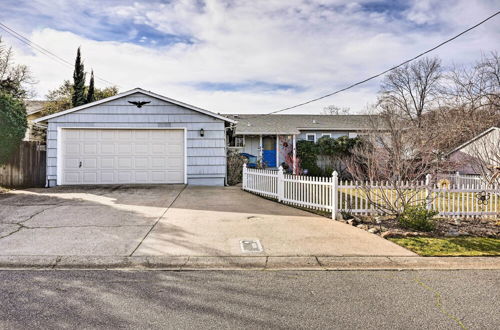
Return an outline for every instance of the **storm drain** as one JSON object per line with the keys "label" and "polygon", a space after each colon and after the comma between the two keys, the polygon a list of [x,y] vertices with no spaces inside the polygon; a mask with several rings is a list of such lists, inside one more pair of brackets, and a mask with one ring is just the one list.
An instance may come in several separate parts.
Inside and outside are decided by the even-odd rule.
{"label": "storm drain", "polygon": [[252,253],[263,252],[263,249],[261,244],[259,240],[240,240],[240,247],[242,252],[248,253]]}

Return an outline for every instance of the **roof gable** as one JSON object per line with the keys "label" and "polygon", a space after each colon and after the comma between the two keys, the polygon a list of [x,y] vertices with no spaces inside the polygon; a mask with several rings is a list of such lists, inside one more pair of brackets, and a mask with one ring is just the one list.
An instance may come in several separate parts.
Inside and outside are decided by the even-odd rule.
{"label": "roof gable", "polygon": [[468,141],[460,145],[448,153],[447,156],[448,156],[458,151],[459,151],[472,143],[485,136],[495,131],[499,131],[500,133],[500,128],[498,127],[492,127],[488,129],[474,137]]}
{"label": "roof gable", "polygon": [[141,94],[163,101],[177,105],[209,116],[223,120],[227,122],[235,123],[235,121],[220,115],[207,110],[172,99],[149,91],[144,90],[140,88],[137,88],[100,100],[53,114],[42,117],[35,120],[34,122],[41,122],[45,121],[71,113],[89,108],[123,98],[135,94]]}

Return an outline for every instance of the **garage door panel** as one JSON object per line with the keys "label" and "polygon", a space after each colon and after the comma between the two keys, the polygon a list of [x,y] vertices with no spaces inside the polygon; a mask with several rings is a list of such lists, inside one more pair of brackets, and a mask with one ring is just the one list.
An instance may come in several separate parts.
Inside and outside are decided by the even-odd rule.
{"label": "garage door panel", "polygon": [[167,183],[175,183],[183,180],[184,174],[183,176],[183,171],[170,172],[169,170],[168,177],[170,180],[171,181]]}
{"label": "garage door panel", "polygon": [[135,179],[136,183],[147,183],[150,181],[149,178],[149,172],[147,171],[135,171]]}
{"label": "garage door panel", "polygon": [[145,183],[184,183],[184,130],[128,129],[62,129],[62,184],[82,184]]}
{"label": "garage door panel", "polygon": [[115,182],[114,177],[114,172],[112,171],[101,171],[100,174],[100,182],[103,183],[113,183]]}
{"label": "garage door panel", "polygon": [[91,157],[86,157],[81,161],[82,165],[81,167],[83,170],[88,169],[96,169],[98,168],[97,163],[98,163],[98,159],[97,157],[89,158]]}
{"label": "garage door panel", "polygon": [[67,130],[65,134],[65,141],[79,141],[81,140],[80,135],[81,130]]}
{"label": "garage door panel", "polygon": [[96,142],[91,142],[93,143],[84,143],[83,146],[83,153],[87,155],[92,154],[97,154],[98,152],[98,146]]}
{"label": "garage door panel", "polygon": [[99,136],[99,131],[95,130],[85,130],[80,132],[84,134],[79,134],[84,136],[82,137],[86,140],[97,140]]}
{"label": "garage door panel", "polygon": [[83,182],[81,183],[88,184],[97,184],[98,182],[98,176],[97,172],[83,172],[82,179]]}
{"label": "garage door panel", "polygon": [[100,161],[100,168],[103,169],[114,169],[114,165],[115,163],[114,158],[101,158]]}
{"label": "garage door panel", "polygon": [[67,158],[64,164],[64,168],[67,169],[78,169],[79,167],[79,158]]}
{"label": "garage door panel", "polygon": [[115,134],[116,134],[116,138],[120,140],[126,140],[131,141],[132,139],[132,131],[130,130],[117,130]]}
{"label": "garage door panel", "polygon": [[131,155],[133,151],[132,149],[132,145],[129,143],[120,142],[117,146],[116,148],[117,154],[122,155]]}
{"label": "garage door panel", "polygon": [[184,150],[182,145],[168,145],[167,144],[166,149],[167,154],[172,155],[176,155],[178,156],[183,155],[184,151]]}
{"label": "garage door panel", "polygon": [[109,130],[101,130],[99,136],[100,134],[100,140],[108,140],[112,141],[115,140],[115,132],[117,131]]}
{"label": "garage door panel", "polygon": [[100,155],[109,154],[107,155],[116,153],[115,152],[115,144],[111,142],[101,142],[100,145]]}
{"label": "garage door panel", "polygon": [[129,156],[127,157],[119,157],[118,156],[117,161],[118,159],[116,168],[119,169],[132,169],[133,167],[133,159]]}
{"label": "garage door panel", "polygon": [[166,167],[168,171],[175,170],[183,170],[183,168],[182,157],[178,156],[180,157],[170,157],[166,159]]}
{"label": "garage door panel", "polygon": [[119,171],[117,174],[119,183],[135,183],[135,181],[133,177],[133,171]]}
{"label": "garage door panel", "polygon": [[151,153],[149,145],[145,143],[135,143],[135,149],[134,147],[135,154],[144,155],[150,154]]}
{"label": "garage door panel", "polygon": [[68,142],[68,143],[64,145],[64,152],[68,155],[79,155],[81,154],[80,143],[76,142]]}
{"label": "garage door panel", "polygon": [[145,131],[136,131],[135,134],[134,138],[137,140],[149,140],[150,136],[150,131],[143,130]]}
{"label": "garage door panel", "polygon": [[147,169],[150,161],[150,159],[146,157],[140,157],[142,158],[137,157],[134,159],[135,165],[134,167],[137,169]]}
{"label": "garage door panel", "polygon": [[156,169],[165,169],[166,171],[166,157],[152,157],[151,160],[151,168]]}
{"label": "garage door panel", "polygon": [[79,172],[65,171],[63,175],[64,183],[69,184],[80,184],[80,179],[79,181],[80,174]]}
{"label": "garage door panel", "polygon": [[151,179],[154,181],[159,181],[166,182],[167,180],[166,172],[164,171],[151,171]]}

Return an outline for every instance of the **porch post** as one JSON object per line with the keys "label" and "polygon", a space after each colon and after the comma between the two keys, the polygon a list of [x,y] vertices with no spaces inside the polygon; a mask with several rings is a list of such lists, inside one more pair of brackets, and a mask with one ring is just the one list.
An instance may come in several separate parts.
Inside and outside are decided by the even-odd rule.
{"label": "porch post", "polygon": [[279,161],[279,136],[277,133],[276,138],[276,167],[279,167],[280,166]]}
{"label": "porch post", "polygon": [[263,163],[263,139],[261,134],[259,137],[259,156],[261,163],[262,165]]}
{"label": "porch post", "polygon": [[293,165],[293,174],[297,174],[296,171],[297,173],[296,165],[297,167],[296,152],[296,136],[294,135],[292,135],[292,141],[293,157],[292,161]]}

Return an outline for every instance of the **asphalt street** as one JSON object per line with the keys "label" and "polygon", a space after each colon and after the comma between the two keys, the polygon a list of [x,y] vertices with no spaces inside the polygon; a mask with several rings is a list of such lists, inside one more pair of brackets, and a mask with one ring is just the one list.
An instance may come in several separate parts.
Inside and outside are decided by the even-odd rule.
{"label": "asphalt street", "polygon": [[179,329],[264,328],[283,329],[287,328],[388,329],[498,329],[500,325],[500,271],[273,271],[122,271],[0,270],[0,329],[50,328],[171,328]]}

